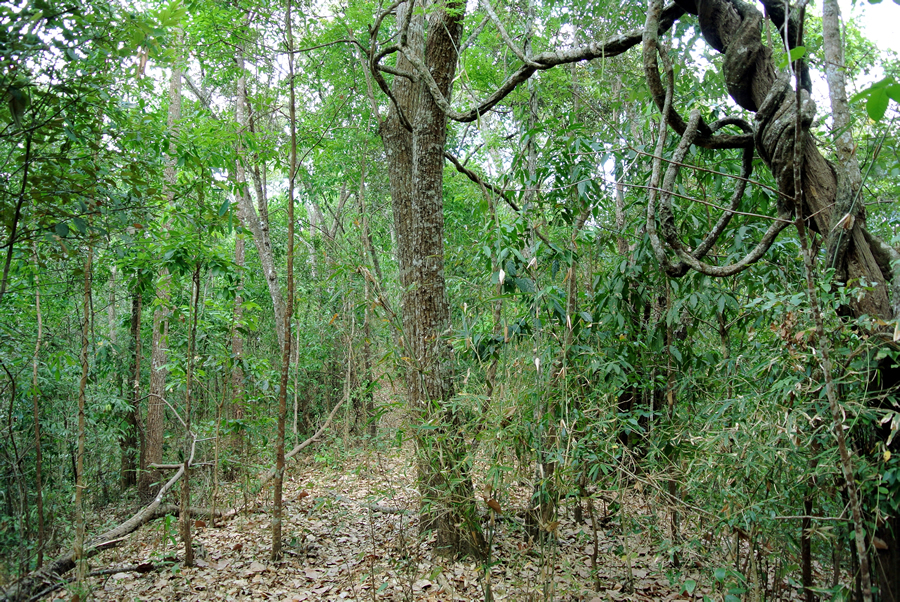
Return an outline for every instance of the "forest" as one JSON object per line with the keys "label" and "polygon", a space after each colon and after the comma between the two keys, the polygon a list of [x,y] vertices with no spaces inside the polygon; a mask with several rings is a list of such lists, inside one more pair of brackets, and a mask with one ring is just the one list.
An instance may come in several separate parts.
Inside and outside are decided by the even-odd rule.
{"label": "forest", "polygon": [[900,56],[871,42],[836,0],[642,0],[217,0],[9,0],[0,11],[0,600],[483,600],[900,602]]}

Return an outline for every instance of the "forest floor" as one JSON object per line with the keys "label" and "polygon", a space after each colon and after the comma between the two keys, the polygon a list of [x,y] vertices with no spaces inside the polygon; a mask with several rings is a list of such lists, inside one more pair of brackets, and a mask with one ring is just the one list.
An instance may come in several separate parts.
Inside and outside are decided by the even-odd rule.
{"label": "forest floor", "polygon": [[[430,543],[419,538],[416,519],[415,459],[408,448],[356,450],[328,456],[327,446],[288,465],[285,487],[284,560],[270,562],[271,523],[266,509],[272,491],[264,490],[255,509],[225,521],[198,520],[193,530],[196,567],[182,567],[183,549],[178,543],[178,522],[172,517],[147,524],[114,549],[103,552],[91,560],[91,570],[110,569],[107,574],[90,578],[95,601],[158,600],[274,600],[280,602],[323,600],[399,600],[455,601],[485,600],[484,565],[473,561],[454,562],[432,554]],[[494,600],[687,601],[707,595],[722,600],[722,592],[702,587],[699,557],[687,558],[676,578],[669,557],[658,554],[659,541],[650,541],[651,534],[633,528],[625,540],[616,517],[604,517],[597,507],[596,570],[591,569],[596,537],[586,511],[583,523],[576,523],[570,508],[562,510],[554,541],[533,545],[525,535],[521,509],[525,507],[528,491],[522,486],[505,491],[504,506],[519,509],[518,515],[485,523],[493,537],[489,581]],[[639,514],[652,515],[649,502],[633,492],[625,498],[626,510],[640,526]],[[153,562],[155,569],[142,574],[133,570],[115,571],[116,567],[130,567]],[[60,589],[52,600],[67,600],[71,595]],[[119,520],[107,512],[106,521]],[[121,507],[122,518],[130,509]]]}

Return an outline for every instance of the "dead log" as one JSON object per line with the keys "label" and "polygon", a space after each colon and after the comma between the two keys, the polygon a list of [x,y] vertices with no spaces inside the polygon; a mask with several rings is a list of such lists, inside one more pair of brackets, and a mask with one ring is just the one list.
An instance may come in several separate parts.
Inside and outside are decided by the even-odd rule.
{"label": "dead log", "polygon": [[[178,465],[178,471],[164,484],[150,504],[144,507],[128,520],[87,542],[84,548],[84,559],[90,558],[102,551],[117,546],[126,536],[152,520],[170,514],[177,514],[176,507],[168,505],[160,507],[164,496],[184,474],[184,465]],[[36,570],[9,586],[3,593],[0,602],[23,602],[36,600],[56,590],[63,581],[62,576],[77,566],[73,550],[62,554],[48,564]],[[345,402],[346,398],[335,406],[321,427],[309,438],[296,446],[286,455],[286,459],[292,458],[303,449],[319,439],[331,423],[338,410]],[[217,511],[214,517],[225,519],[231,518],[239,514],[245,507],[238,506],[226,511]],[[259,484],[261,488],[276,475],[273,469],[263,474]],[[209,516],[214,513],[206,509],[191,509],[191,514],[205,515]],[[193,466],[194,449],[192,448],[189,463]]]}
{"label": "dead log", "polygon": [[[175,506],[168,505],[160,507],[163,497],[184,474],[184,465],[178,465],[178,471],[162,487],[150,503],[125,522],[94,538],[84,545],[84,558],[88,559],[107,549],[116,547],[126,536],[152,520],[170,514],[177,514]],[[24,602],[39,599],[49,593],[57,590],[63,575],[75,568],[75,551],[69,551],[56,557],[52,562],[30,573],[7,588],[4,592],[0,602]],[[336,404],[321,427],[312,436],[285,455],[285,459],[293,458],[303,449],[319,439],[331,423],[338,410],[346,402],[346,398]],[[243,506],[237,506],[229,510],[215,512],[215,517],[225,519],[234,517],[241,513]],[[275,477],[275,469],[264,473],[259,483],[260,489]],[[212,516],[213,512],[204,508],[191,508],[191,514]],[[194,452],[192,448],[189,464],[193,465]]]}
{"label": "dead log", "polygon": [[[55,590],[62,576],[76,566],[74,551],[69,551],[59,556],[51,562],[14,583],[4,591],[0,602],[22,602],[37,599],[36,594],[45,595]],[[180,470],[167,481],[150,504],[143,508],[125,522],[94,538],[84,545],[84,559],[90,558],[102,551],[116,546],[128,535],[157,516],[156,511],[166,493],[184,474],[183,465]]]}
{"label": "dead log", "polygon": [[[86,576],[90,577],[119,574],[120,573],[135,572],[142,574],[158,570],[164,566],[163,564],[144,563],[137,565],[133,565],[118,567],[114,567],[92,571]],[[71,578],[64,580],[60,580],[35,594],[29,599],[29,602],[35,602],[48,595],[72,583],[75,579]]]}

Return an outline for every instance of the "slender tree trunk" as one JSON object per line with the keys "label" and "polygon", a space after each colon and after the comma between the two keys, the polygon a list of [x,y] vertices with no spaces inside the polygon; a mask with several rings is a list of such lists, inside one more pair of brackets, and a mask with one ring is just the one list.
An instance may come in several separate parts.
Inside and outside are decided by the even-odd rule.
{"label": "slender tree trunk", "polygon": [[[160,472],[149,468],[150,464],[162,463],[165,422],[165,388],[168,372],[165,367],[168,360],[168,324],[171,278],[166,268],[161,268],[156,292],[159,302],[154,310],[151,346],[151,362],[147,417],[145,425],[145,456],[142,460],[141,471],[138,481],[139,496],[144,503],[154,498],[159,486]],[[168,130],[173,139],[178,133],[178,122],[181,117],[182,91],[182,71],[179,59],[173,65],[169,83],[169,105],[167,123]],[[165,191],[170,207],[174,205],[177,175],[175,155],[177,151],[174,141],[170,144],[165,172]],[[178,30],[176,44],[180,51],[183,40],[183,32]]]}
{"label": "slender tree trunk", "polygon": [[109,338],[112,345],[116,345],[117,341],[117,337],[116,294],[116,268],[114,264],[110,269],[107,314]]}
{"label": "slender tree trunk", "polygon": [[[851,241],[844,228],[838,225],[848,215],[865,218],[860,197],[862,178],[853,137],[851,119],[846,89],[846,77],[840,9],[837,0],[823,0],[822,28],[825,56],[825,72],[829,90],[832,120],[832,129],[835,133],[835,148],[837,161],[833,165],[837,181],[836,205],[832,214],[830,235],[826,239],[828,267],[841,267],[837,259],[845,254]],[[900,518],[891,516],[875,529],[875,535],[887,544],[885,548],[877,548],[874,555],[875,565],[874,578],[878,582],[881,599],[885,602],[900,602]],[[894,299],[894,306],[900,305],[900,299]]]}
{"label": "slender tree trunk", "polygon": [[287,302],[283,318],[283,347],[281,371],[281,386],[279,394],[278,421],[276,445],[276,469],[273,506],[271,560],[279,560],[282,555],[282,493],[285,467],[285,440],[287,405],[287,390],[289,378],[292,339],[290,330],[294,299],[293,289],[294,285],[293,263],[294,247],[294,186],[297,162],[296,114],[293,51],[292,10],[292,0],[287,0],[285,20],[288,56],[289,86],[289,116],[291,143],[288,185],[288,229],[287,252]]}
{"label": "slender tree trunk", "polygon": [[[244,340],[238,328],[242,326],[243,300],[243,291],[244,283],[243,272],[245,257],[245,242],[243,236],[239,235],[235,242],[235,261],[239,274],[239,280],[234,305],[234,314],[231,338],[232,353],[231,388],[231,398],[229,403],[230,413],[230,418],[235,421],[243,419],[244,411],[243,405],[244,401],[243,346]],[[240,456],[243,451],[243,429],[233,426],[230,444],[231,451]],[[237,471],[232,471],[231,476],[237,475]]]}
{"label": "slender tree trunk", "polygon": [[140,286],[136,283],[132,296],[130,332],[130,377],[128,381],[128,394],[131,400],[126,418],[127,428],[126,436],[122,439],[123,465],[122,483],[123,489],[135,485],[137,481],[138,458],[142,460],[146,457],[146,447],[142,425],[140,403],[141,324],[142,302]]}
{"label": "slender tree trunk", "polygon": [[372,305],[370,297],[369,280],[364,278],[365,311],[363,329],[363,375],[365,422],[366,420],[368,435],[373,440],[377,434],[377,424],[375,418],[374,393],[374,383],[372,374],[371,345],[370,341],[372,336],[371,328],[372,312]]}
{"label": "slender tree trunk", "polygon": [[[371,353],[371,306],[369,281],[363,274],[365,304],[363,330],[362,384],[363,408],[363,424],[367,426],[368,434],[372,439],[377,435],[377,426],[374,419],[374,398]],[[360,236],[363,247],[366,251],[378,282],[382,282],[382,273],[380,263],[372,241],[365,201],[365,183],[367,167],[367,155],[364,151],[361,159],[362,164],[359,189],[357,197],[360,214],[361,230]]]}
{"label": "slender tree trunk", "polygon": [[292,352],[292,358],[291,362],[294,367],[293,378],[293,416],[292,433],[295,444],[299,435],[299,392],[298,388],[299,368],[300,323],[295,324],[294,342]]}
{"label": "slender tree trunk", "polygon": [[808,434],[812,440],[810,446],[810,458],[808,464],[808,470],[812,476],[807,481],[807,489],[804,497],[803,514],[800,537],[801,549],[801,576],[806,602],[816,602],[818,597],[814,590],[815,585],[813,573],[812,534],[811,530],[815,498],[818,485],[815,473],[818,463],[818,455],[821,449],[818,443],[814,438],[819,434],[814,430]]}
{"label": "slender tree trunk", "polygon": [[200,285],[200,265],[198,264],[193,271],[191,297],[191,322],[185,376],[185,406],[183,452],[183,477],[181,486],[180,513],[180,529],[185,552],[184,565],[190,567],[194,565],[194,557],[192,545],[190,501],[190,461],[194,444],[194,437],[192,431],[192,390],[197,328],[199,309]]}
{"label": "slender tree trunk", "polygon": [[44,549],[46,541],[44,512],[43,505],[42,476],[42,454],[40,420],[40,393],[38,377],[39,355],[42,342],[42,319],[40,301],[39,269],[36,243],[32,246],[35,265],[35,308],[37,323],[37,336],[33,358],[33,415],[35,439],[35,485],[38,528],[37,539],[37,556],[36,565],[39,570],[42,566]]}
{"label": "slender tree trunk", "polygon": [[88,356],[91,315],[91,278],[93,249],[89,244],[84,266],[83,311],[83,318],[80,359],[81,369],[81,378],[79,383],[78,402],[76,470],[75,499],[75,516],[76,528],[74,548],[74,558],[76,565],[76,579],[79,589],[83,589],[87,571],[87,563],[84,557],[85,529],[85,521],[83,500],[85,484],[84,475],[84,460],[86,429],[85,418],[86,394],[89,366]]}
{"label": "slender tree trunk", "polygon": [[[249,188],[246,184],[246,176],[245,163],[249,157],[240,143],[238,149],[238,160],[235,167],[236,180],[242,191],[237,197],[239,214],[242,225],[251,231],[273,305],[277,337],[280,349],[285,345],[285,303],[279,284],[269,232],[269,223],[268,206],[265,187],[257,164],[251,169],[257,200],[257,207],[253,205]],[[249,132],[252,128],[248,109],[249,105],[247,95],[246,75],[244,68],[243,50],[241,48],[236,55],[237,67],[240,73],[237,83],[235,114],[238,126],[243,132]]]}
{"label": "slender tree trunk", "polygon": [[[493,193],[482,186],[482,194],[487,202],[491,221],[495,229],[497,238],[491,260],[491,266],[492,274],[498,274],[498,281],[494,289],[495,300],[492,304],[492,344],[496,346],[485,374],[486,386],[485,398],[481,408],[482,418],[482,423],[487,420],[487,414],[492,403],[498,387],[496,378],[502,346],[500,340],[500,336],[503,332],[502,344],[508,343],[508,336],[504,331],[502,322],[503,310],[502,290],[505,273],[499,259],[502,241],[502,236]],[[500,278],[500,271],[504,271],[504,278]],[[498,158],[496,162],[497,166],[502,164]]]}

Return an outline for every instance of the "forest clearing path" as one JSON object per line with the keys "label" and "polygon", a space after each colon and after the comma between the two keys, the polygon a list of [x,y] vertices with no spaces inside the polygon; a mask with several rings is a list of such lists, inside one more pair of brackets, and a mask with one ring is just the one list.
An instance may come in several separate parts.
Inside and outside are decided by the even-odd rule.
{"label": "forest clearing path", "polygon": [[[91,578],[94,599],[102,601],[211,600],[274,600],[280,602],[324,600],[394,600],[463,601],[484,599],[481,564],[473,561],[452,562],[433,554],[428,541],[419,538],[415,512],[417,501],[414,458],[409,449],[350,451],[341,458],[326,455],[325,447],[288,465],[285,486],[284,560],[269,562],[271,531],[264,490],[257,508],[213,526],[208,519],[198,520],[193,534],[198,566],[186,568],[179,563],[183,556],[174,519],[159,519],[141,528],[115,549],[102,552],[90,562],[93,570],[137,565],[150,562],[163,567],[143,574],[128,570]],[[497,520],[493,534],[493,554],[490,581],[494,600],[613,600],[686,601],[710,593],[699,586],[689,595],[668,579],[669,561],[657,554],[648,537],[633,532],[625,546],[616,519],[606,519],[598,534],[598,573],[601,592],[595,591],[591,572],[592,528],[585,512],[586,523],[575,524],[570,513],[563,510],[555,544],[528,545],[519,519]],[[507,491],[506,506],[524,508],[527,487]],[[623,550],[630,550],[634,589],[627,594],[626,579],[628,572]],[[628,510],[637,525],[649,507],[642,503]],[[60,589],[52,600],[68,599]],[[552,581],[552,598],[543,593]]]}

